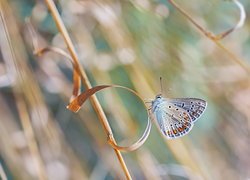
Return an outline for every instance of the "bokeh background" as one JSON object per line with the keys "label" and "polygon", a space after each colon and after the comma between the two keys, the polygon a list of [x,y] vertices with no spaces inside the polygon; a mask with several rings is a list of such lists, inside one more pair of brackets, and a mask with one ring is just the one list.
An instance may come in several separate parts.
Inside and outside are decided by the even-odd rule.
{"label": "bokeh background", "polygon": [[[153,99],[160,91],[159,77],[163,78],[163,91],[165,97],[195,97],[204,99],[209,103],[205,112],[187,136],[174,140],[165,140],[154,123],[149,138],[139,150],[122,154],[133,179],[170,179],[174,180],[193,179],[239,179],[246,180],[250,178],[250,142],[249,138],[250,102],[249,65],[250,54],[249,17],[250,1],[240,0],[246,10],[247,18],[243,27],[221,40],[221,45],[229,50],[227,52],[200,32],[166,0],[57,0],[55,2],[77,50],[82,65],[87,73],[92,85],[117,84],[134,89],[145,99]],[[126,179],[113,150],[107,143],[107,137],[90,103],[86,102],[80,112],[75,114],[66,109],[72,93],[72,66],[66,58],[52,52],[47,52],[39,56],[34,56],[32,43],[34,39],[27,26],[28,17],[36,32],[36,39],[39,47],[54,46],[67,51],[65,43],[49,13],[45,2],[41,0],[1,0],[0,44],[1,46],[0,69],[0,173],[4,179],[4,174],[10,179],[40,179],[44,176],[50,180],[87,179]],[[144,131],[147,121],[146,111],[141,102],[133,95],[125,91],[112,89],[98,93],[98,97],[112,127],[116,139],[120,145],[128,145],[136,141]],[[208,1],[192,0],[186,1],[176,0],[195,20],[212,32],[219,33],[233,26],[238,21],[239,11],[231,1],[215,0]]]}

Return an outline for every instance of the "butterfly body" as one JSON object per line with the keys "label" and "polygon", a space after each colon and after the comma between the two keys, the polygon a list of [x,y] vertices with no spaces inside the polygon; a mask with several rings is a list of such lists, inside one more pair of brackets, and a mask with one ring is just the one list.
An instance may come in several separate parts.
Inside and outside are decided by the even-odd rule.
{"label": "butterfly body", "polygon": [[154,115],[156,119],[160,129],[165,136],[169,139],[172,139],[180,137],[185,135],[190,132],[192,128],[194,123],[200,116],[204,111],[206,107],[207,103],[204,100],[195,98],[178,98],[176,99],[164,98],[160,95],[157,95],[155,99],[155,100],[152,101],[152,106],[151,110]]}

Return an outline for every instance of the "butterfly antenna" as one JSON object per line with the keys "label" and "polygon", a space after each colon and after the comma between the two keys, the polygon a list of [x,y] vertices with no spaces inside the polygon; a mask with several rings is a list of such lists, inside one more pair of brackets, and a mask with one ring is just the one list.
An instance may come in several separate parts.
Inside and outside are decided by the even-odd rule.
{"label": "butterfly antenna", "polygon": [[162,77],[160,77],[160,94],[162,95],[163,90],[162,85]]}

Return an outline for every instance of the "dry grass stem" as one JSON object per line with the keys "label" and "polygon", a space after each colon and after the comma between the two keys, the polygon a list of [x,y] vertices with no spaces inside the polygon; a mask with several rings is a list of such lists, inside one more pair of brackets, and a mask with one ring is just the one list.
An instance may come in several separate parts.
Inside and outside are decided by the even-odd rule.
{"label": "dry grass stem", "polygon": [[[53,1],[51,0],[46,0],[46,3],[51,13],[58,28],[64,39],[70,54],[73,60],[79,74],[80,74],[82,82],[86,89],[90,89],[91,85],[86,74],[86,73],[82,67],[79,62],[78,57],[72,42],[66,29],[63,22],[62,21],[57,9]],[[108,137],[113,137],[111,128],[106,117],[102,108],[95,95],[94,95],[90,97],[90,99],[91,103],[99,118],[103,126]],[[131,179],[131,176],[126,165],[122,156],[119,150],[115,149],[114,150],[125,174],[127,179]],[[114,137],[110,140],[115,144],[116,144]]]}
{"label": "dry grass stem", "polygon": [[3,180],[7,180],[7,177],[1,164],[0,162],[0,179]]}
{"label": "dry grass stem", "polygon": [[[162,1],[148,0],[110,0],[98,1],[84,0],[62,1],[50,0],[40,1],[0,0],[0,116],[0,179],[73,179],[127,179],[167,179],[246,179],[250,177],[249,166],[249,108],[250,88],[249,77],[250,67],[248,62],[250,42],[249,26],[250,22],[244,9],[250,6],[250,1],[231,0],[193,1],[169,0]],[[161,131],[157,119],[151,118],[157,124],[152,126],[149,137],[147,116],[147,112],[141,100],[147,101],[147,107],[150,111],[155,95],[161,92],[164,98],[182,98],[194,97],[206,100],[208,104],[206,111],[187,136],[169,141]],[[137,93],[139,98],[127,90],[113,87],[117,85],[128,88]],[[74,114],[66,108],[67,103],[70,109],[79,112]],[[173,119],[164,116],[165,123]],[[162,87],[161,89],[158,77],[162,77]],[[131,151],[123,155],[122,151]]]}
{"label": "dry grass stem", "polygon": [[[20,97],[16,96],[17,100],[17,105],[20,118],[27,140],[30,151],[35,161],[36,162],[33,163],[37,165],[39,180],[43,180],[47,179],[46,175],[45,168],[42,158],[39,151],[38,145],[35,139],[35,135],[31,124],[31,121],[27,112],[27,110],[24,103]],[[3,43],[7,46],[9,55],[5,55],[7,56],[5,57],[10,56],[12,60],[13,58],[13,62],[15,61],[14,59],[16,59],[13,47],[11,43],[10,36],[9,38],[8,28],[5,21],[5,15],[3,11],[3,5],[1,2],[0,7],[1,29],[4,36],[4,42]],[[14,73],[14,74],[18,75],[18,72]],[[9,72],[10,74],[14,72]]]}
{"label": "dry grass stem", "polygon": [[179,5],[173,0],[167,0],[181,13],[194,25],[202,32],[211,40],[221,49],[227,54],[231,57],[231,59],[239,65],[249,73],[250,73],[250,68],[249,64],[245,63],[245,61],[240,59],[233,53],[224,46],[219,41],[234,31],[234,30],[239,28],[243,26],[246,16],[245,11],[243,6],[239,1],[235,0],[232,1],[237,5],[237,7],[240,9],[241,15],[239,22],[232,28],[218,35],[214,35],[213,33],[208,31],[197,23],[192,17],[189,13],[188,13]]}

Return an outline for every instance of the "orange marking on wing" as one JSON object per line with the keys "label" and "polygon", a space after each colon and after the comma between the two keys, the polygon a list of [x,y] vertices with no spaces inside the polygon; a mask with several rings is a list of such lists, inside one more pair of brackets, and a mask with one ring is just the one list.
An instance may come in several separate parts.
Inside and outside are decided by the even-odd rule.
{"label": "orange marking on wing", "polygon": [[194,112],[192,112],[192,115],[196,115],[196,113]]}
{"label": "orange marking on wing", "polygon": [[188,121],[189,120],[189,116],[185,115],[187,116],[184,116],[184,120]]}
{"label": "orange marking on wing", "polygon": [[173,135],[173,131],[171,129],[170,131],[170,135]]}

